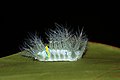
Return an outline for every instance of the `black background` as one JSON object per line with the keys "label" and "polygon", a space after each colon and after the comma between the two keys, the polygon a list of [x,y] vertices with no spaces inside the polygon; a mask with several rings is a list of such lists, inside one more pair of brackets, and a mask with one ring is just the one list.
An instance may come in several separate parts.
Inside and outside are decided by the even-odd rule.
{"label": "black background", "polygon": [[19,46],[20,47],[23,43],[25,38],[27,38],[28,32],[33,33],[36,31],[40,33],[41,37],[45,40],[45,37],[44,32],[48,30],[50,28],[54,29],[54,24],[55,22],[59,24],[66,25],[66,24],[75,30],[76,30],[79,25],[80,28],[84,27],[84,32],[87,34],[89,41],[97,42],[106,44],[118,47],[120,47],[120,37],[119,20],[118,16],[114,15],[92,15],[86,16],[77,14],[70,15],[72,14],[60,15],[47,15],[43,14],[41,15],[33,15],[35,16],[27,15],[11,15],[1,16],[0,31],[0,48],[0,57],[1,57],[13,54],[19,52],[20,52]]}

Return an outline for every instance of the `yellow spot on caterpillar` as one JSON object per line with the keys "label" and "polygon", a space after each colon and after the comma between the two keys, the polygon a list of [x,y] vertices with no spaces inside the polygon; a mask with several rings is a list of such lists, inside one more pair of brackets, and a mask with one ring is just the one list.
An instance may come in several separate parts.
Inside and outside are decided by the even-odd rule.
{"label": "yellow spot on caterpillar", "polygon": [[45,47],[48,57],[49,58],[50,58],[50,54],[48,46]]}

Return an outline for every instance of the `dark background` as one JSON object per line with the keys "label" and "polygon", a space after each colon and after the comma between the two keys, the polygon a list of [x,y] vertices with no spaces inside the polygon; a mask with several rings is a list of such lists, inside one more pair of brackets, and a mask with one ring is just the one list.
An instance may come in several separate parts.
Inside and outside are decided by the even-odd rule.
{"label": "dark background", "polygon": [[66,14],[68,15],[63,15],[59,16],[55,15],[41,15],[37,16],[19,15],[11,15],[1,16],[0,27],[0,48],[0,57],[7,56],[15,53],[20,52],[19,46],[20,47],[23,43],[25,38],[27,38],[28,32],[33,33],[36,31],[40,33],[41,36],[45,41],[45,37],[44,32],[48,30],[48,28],[53,28],[54,30],[54,23],[57,22],[55,23],[66,25],[66,24],[75,30],[76,30],[79,25],[80,28],[84,27],[84,32],[87,34],[89,41],[97,42],[106,44],[118,47],[120,47],[120,32],[119,25],[120,27],[119,20],[118,16],[114,15],[102,15],[104,16],[96,15],[92,16],[74,15],[76,14],[72,15]]}

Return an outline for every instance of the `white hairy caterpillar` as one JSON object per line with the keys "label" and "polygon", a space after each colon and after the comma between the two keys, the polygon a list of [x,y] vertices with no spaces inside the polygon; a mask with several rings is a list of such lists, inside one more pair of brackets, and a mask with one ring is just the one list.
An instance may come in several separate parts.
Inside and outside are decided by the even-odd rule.
{"label": "white hairy caterpillar", "polygon": [[81,58],[83,54],[86,49],[87,44],[88,40],[86,36],[83,32],[83,28],[80,33],[80,29],[79,31],[78,29],[79,32],[77,32],[74,34],[69,30],[65,28],[63,27],[65,26],[58,25],[56,22],[55,24],[56,28],[55,30],[51,30],[47,33],[48,39],[48,43],[49,41],[48,45],[46,45],[42,42],[41,38],[39,38],[36,34],[35,36],[31,36],[31,38],[27,44],[26,42],[24,47],[22,48],[30,53],[30,55],[29,56],[40,61],[76,61]]}

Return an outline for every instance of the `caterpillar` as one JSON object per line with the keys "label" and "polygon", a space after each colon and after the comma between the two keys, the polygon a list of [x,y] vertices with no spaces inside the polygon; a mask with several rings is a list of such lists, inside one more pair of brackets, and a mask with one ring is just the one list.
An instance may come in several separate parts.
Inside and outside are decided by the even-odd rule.
{"label": "caterpillar", "polygon": [[56,28],[55,30],[51,30],[51,28],[47,33],[48,39],[48,43],[46,47],[45,45],[41,39],[41,38],[36,35],[33,36],[33,34],[31,37],[24,46],[23,49],[27,51],[30,55],[31,53],[31,57],[33,57],[33,58],[38,60],[39,61],[77,61],[77,60],[82,58],[83,54],[85,51],[87,47],[88,39],[85,34],[84,32],[83,34],[83,29],[80,31],[78,28],[78,32],[76,32],[73,34],[72,30],[69,30],[62,25],[60,25],[56,23],[55,24]]}

